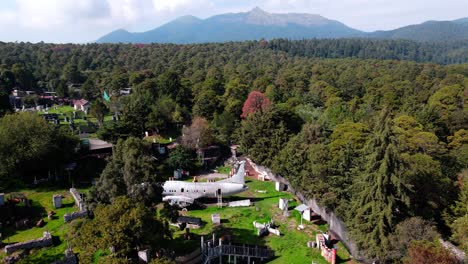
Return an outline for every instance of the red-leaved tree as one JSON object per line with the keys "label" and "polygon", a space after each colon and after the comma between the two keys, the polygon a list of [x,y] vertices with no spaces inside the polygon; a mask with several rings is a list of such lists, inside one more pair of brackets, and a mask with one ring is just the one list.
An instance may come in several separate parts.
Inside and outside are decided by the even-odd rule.
{"label": "red-leaved tree", "polygon": [[264,94],[258,91],[252,91],[248,96],[243,106],[242,111],[241,118],[245,118],[249,115],[258,111],[259,110],[263,110],[267,107],[271,105],[271,101],[267,98],[266,98]]}

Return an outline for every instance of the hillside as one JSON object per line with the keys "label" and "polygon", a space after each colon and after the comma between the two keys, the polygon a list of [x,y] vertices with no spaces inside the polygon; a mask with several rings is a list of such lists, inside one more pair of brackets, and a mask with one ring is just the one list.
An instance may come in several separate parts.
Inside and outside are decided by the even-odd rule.
{"label": "hillside", "polygon": [[408,26],[389,31],[377,31],[369,34],[370,37],[386,39],[405,39],[419,41],[438,41],[461,40],[468,39],[468,19],[462,19],[451,21],[429,21],[421,24]]}

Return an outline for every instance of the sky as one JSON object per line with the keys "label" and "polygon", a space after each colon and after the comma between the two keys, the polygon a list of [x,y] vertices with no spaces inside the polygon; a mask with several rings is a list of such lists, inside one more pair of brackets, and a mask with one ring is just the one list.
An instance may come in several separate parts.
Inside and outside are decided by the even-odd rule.
{"label": "sky", "polygon": [[411,24],[416,24],[429,20],[452,20],[468,16],[468,0],[316,0],[0,0],[0,41],[11,42],[17,41],[67,43],[82,43],[91,42],[112,31],[121,28],[134,32],[139,32],[152,29],[183,15],[193,15],[201,18],[205,18],[218,14],[230,12],[246,12],[257,6],[268,12],[275,13],[297,12],[304,13],[319,14],[327,18],[337,20],[349,26],[363,31],[388,30]]}

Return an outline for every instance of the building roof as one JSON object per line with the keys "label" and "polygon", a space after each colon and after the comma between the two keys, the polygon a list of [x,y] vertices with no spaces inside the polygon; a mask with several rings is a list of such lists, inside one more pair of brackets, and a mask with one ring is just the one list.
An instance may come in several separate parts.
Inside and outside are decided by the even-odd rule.
{"label": "building roof", "polygon": [[92,150],[103,149],[108,148],[112,148],[113,145],[112,144],[102,140],[98,139],[90,138],[88,142],[89,142],[89,149]]}
{"label": "building roof", "polygon": [[297,211],[302,212],[310,208],[306,205],[304,204],[302,204],[298,206],[294,209]]}
{"label": "building roof", "polygon": [[75,105],[82,106],[89,104],[89,103],[88,101],[84,99],[79,99],[81,100],[73,100],[73,104]]}

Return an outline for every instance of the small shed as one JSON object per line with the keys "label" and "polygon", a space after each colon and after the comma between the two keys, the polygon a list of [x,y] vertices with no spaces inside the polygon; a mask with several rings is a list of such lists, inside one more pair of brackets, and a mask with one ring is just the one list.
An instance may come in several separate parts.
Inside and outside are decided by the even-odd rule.
{"label": "small shed", "polygon": [[295,210],[300,212],[304,220],[311,221],[312,213],[312,212],[311,208],[304,204],[301,204],[295,208]]}
{"label": "small shed", "polygon": [[185,223],[186,227],[196,229],[200,228],[202,224],[201,218],[191,217],[185,216],[181,216],[177,218],[177,224],[180,226],[184,225]]}
{"label": "small shed", "polygon": [[84,99],[79,99],[81,100],[74,100],[73,102],[73,106],[76,111],[82,111],[86,113],[88,113],[90,106],[90,102]]}
{"label": "small shed", "polygon": [[278,191],[283,191],[285,190],[285,186],[287,186],[283,183],[279,182],[275,182],[275,190]]}

